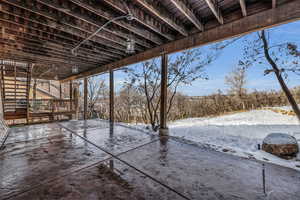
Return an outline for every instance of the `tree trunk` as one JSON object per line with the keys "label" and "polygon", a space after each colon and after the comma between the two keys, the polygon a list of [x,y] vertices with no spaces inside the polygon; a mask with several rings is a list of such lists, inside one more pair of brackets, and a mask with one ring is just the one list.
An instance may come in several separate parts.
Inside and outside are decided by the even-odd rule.
{"label": "tree trunk", "polygon": [[298,119],[300,122],[300,111],[298,106],[292,94],[289,89],[285,83],[284,79],[282,78],[281,73],[277,65],[273,60],[270,55],[268,49],[269,49],[267,40],[265,35],[265,31],[264,30],[261,32],[261,36],[264,46],[264,53],[267,60],[272,67],[277,78],[281,87],[285,94],[290,104]]}

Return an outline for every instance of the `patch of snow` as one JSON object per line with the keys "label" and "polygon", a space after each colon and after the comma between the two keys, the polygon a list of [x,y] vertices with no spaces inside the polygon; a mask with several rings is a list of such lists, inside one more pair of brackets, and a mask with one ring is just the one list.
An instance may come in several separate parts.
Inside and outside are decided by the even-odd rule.
{"label": "patch of snow", "polygon": [[191,118],[172,122],[168,125],[170,130],[170,135],[186,139],[198,143],[207,144],[218,151],[220,151],[239,156],[249,158],[253,158],[267,162],[269,162],[299,170],[300,162],[300,156],[292,160],[285,160],[258,149],[258,145],[261,145],[264,138],[271,133],[285,133],[295,137],[299,145],[300,139],[300,128],[298,120],[295,116],[284,115],[268,110],[254,110],[251,111],[215,117],[205,118]]}

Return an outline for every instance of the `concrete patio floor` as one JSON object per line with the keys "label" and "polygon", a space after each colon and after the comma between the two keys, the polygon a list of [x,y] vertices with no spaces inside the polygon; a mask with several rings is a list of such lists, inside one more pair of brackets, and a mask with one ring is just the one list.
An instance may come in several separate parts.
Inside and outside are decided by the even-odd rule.
{"label": "concrete patio floor", "polygon": [[[43,199],[68,199],[73,200],[80,199],[137,200],[148,199],[152,200],[165,199],[205,199],[209,200],[262,199],[274,199],[296,200],[300,199],[300,172],[288,168],[241,158],[218,152],[204,147],[194,146],[176,138],[161,138],[152,134],[119,125],[112,127],[106,122],[95,120],[88,120],[36,125],[12,128],[4,149],[0,151],[0,199],[17,199],[21,200],[28,199],[32,200]],[[110,154],[117,156],[112,158]]]}

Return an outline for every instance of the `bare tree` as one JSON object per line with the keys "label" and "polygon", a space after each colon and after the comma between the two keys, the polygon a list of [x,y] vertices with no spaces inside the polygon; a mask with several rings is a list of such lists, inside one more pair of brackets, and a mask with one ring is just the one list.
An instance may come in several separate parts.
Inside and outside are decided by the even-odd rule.
{"label": "bare tree", "polygon": [[232,72],[231,72],[226,76],[225,77],[225,84],[229,86],[230,90],[229,91],[230,93],[235,95],[241,99],[242,99],[243,95],[246,94],[246,89],[245,87],[247,82],[246,79],[247,74],[246,72],[246,68],[244,67],[238,67],[234,68]]}
{"label": "bare tree", "polygon": [[97,105],[95,104],[102,101],[100,100],[105,100],[108,96],[108,88],[106,84],[105,85],[105,80],[101,79],[98,77],[92,77],[88,79],[88,116],[91,117],[97,112],[95,106]]}
{"label": "bare tree", "polygon": [[278,38],[271,38],[271,31],[267,32],[263,30],[263,31],[258,32],[254,40],[247,41],[248,45],[245,46],[244,51],[244,60],[239,62],[242,65],[248,67],[256,64],[265,65],[271,67],[265,70],[265,75],[272,73],[274,73],[293,110],[300,121],[300,111],[298,106],[291,92],[285,82],[284,78],[287,78],[289,73],[292,72],[300,75],[300,63],[299,65],[300,57],[300,52],[296,43],[283,41],[278,42]]}
{"label": "bare tree", "polygon": [[[202,51],[199,49],[193,49],[181,53],[174,57],[169,57],[168,66],[169,70],[168,77],[168,104],[167,113],[169,114],[173,104],[174,98],[177,93],[179,85],[186,85],[190,84],[196,80],[201,79],[208,79],[204,71],[204,67],[210,64],[217,56],[217,52],[214,48],[210,51]],[[151,125],[152,129],[156,131],[159,126],[160,84],[160,79],[161,69],[160,64],[158,59],[153,59],[142,63],[141,66],[136,66],[133,68],[129,68],[124,71],[128,74],[128,80],[127,78],[126,83],[136,88],[139,93],[144,95],[145,99],[145,107],[148,121]]]}

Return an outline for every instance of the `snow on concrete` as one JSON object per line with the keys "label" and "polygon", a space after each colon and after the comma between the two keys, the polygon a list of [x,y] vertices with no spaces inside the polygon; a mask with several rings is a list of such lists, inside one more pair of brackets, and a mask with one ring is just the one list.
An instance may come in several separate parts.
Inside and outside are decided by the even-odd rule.
{"label": "snow on concrete", "polygon": [[216,150],[243,157],[265,161],[300,170],[300,154],[296,159],[290,160],[285,160],[277,157],[258,149],[258,144],[262,144],[263,139],[270,133],[286,133],[295,137],[300,143],[300,127],[297,118],[293,116],[283,115],[279,113],[276,113],[270,110],[254,110],[252,111],[244,112],[233,114],[216,117],[204,118],[192,118],[170,122],[169,126],[170,130],[170,135],[183,138],[194,142],[209,145]]}

